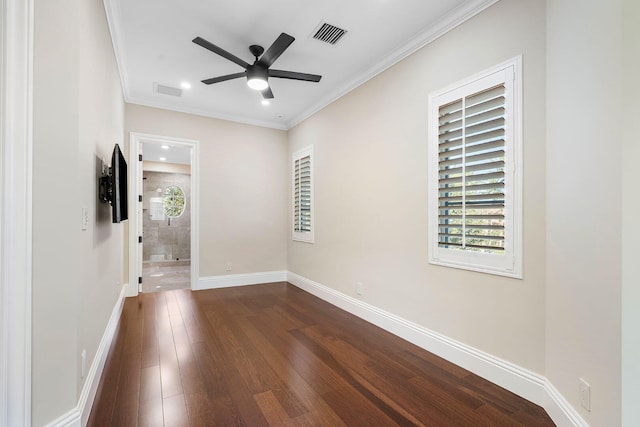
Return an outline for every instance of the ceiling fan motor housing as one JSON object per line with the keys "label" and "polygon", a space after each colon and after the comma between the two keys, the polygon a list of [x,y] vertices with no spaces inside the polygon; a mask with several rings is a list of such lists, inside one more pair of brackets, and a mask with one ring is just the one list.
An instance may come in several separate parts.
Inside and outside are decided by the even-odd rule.
{"label": "ceiling fan motor housing", "polygon": [[257,62],[252,65],[246,68],[247,78],[247,83],[252,89],[259,90],[265,90],[268,86],[268,69]]}

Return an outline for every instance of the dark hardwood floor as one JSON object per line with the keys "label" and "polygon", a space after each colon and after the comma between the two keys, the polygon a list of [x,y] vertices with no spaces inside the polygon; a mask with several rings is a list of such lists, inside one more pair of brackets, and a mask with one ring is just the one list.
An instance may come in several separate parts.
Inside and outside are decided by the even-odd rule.
{"label": "dark hardwood floor", "polygon": [[94,426],[415,426],[553,426],[552,422],[543,409],[489,382],[286,283],[271,284],[193,292],[186,290],[144,294],[126,300],[121,318],[102,376],[88,424]]}

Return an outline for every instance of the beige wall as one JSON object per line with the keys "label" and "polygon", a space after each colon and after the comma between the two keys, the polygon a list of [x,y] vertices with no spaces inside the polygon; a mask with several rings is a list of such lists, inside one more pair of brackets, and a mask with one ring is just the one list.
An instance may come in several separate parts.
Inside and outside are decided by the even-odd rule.
{"label": "beige wall", "polygon": [[640,268],[638,243],[640,239],[640,229],[637,225],[640,208],[640,169],[637,162],[640,157],[640,120],[640,78],[640,25],[640,3],[636,0],[624,0],[623,45],[624,74],[623,79],[624,94],[623,105],[624,114],[623,118],[622,185],[622,228],[624,232],[622,236],[622,408],[622,421],[624,426],[640,425],[640,346],[640,279]]}
{"label": "beige wall", "polygon": [[[544,269],[544,215],[545,101],[544,97],[545,73],[544,2],[503,0],[308,119],[290,131],[290,153],[313,143],[315,159],[315,244],[288,241],[288,270],[355,297],[355,282],[363,282],[362,300],[450,337],[539,373],[544,374]],[[519,280],[427,264],[427,101],[429,93],[519,55],[524,55],[524,280]]]}
{"label": "beige wall", "polygon": [[[32,421],[34,426],[44,425],[75,407],[83,385],[80,356],[83,349],[87,350],[87,369],[91,364],[122,286],[123,268],[123,225],[111,224],[110,209],[98,202],[96,186],[102,157],[109,159],[115,142],[123,145],[124,105],[120,82],[101,1],[67,1],[35,0],[34,81],[33,201],[33,320]],[[90,218],[88,230],[81,231],[81,206],[88,208]]]}
{"label": "beige wall", "polygon": [[[199,277],[286,270],[286,239],[288,165],[286,132],[131,104],[126,105],[126,132],[138,132],[163,136],[199,140],[199,173],[200,181],[199,187],[200,267]],[[230,272],[225,270],[226,261],[232,262],[233,268]]]}
{"label": "beige wall", "polygon": [[[547,5],[547,179],[547,283],[546,376],[588,423],[594,426],[620,426],[621,373],[621,211],[622,203],[621,186],[622,130],[621,124],[622,78],[622,1],[586,2],[579,0],[548,0]],[[591,412],[582,408],[579,399],[579,377],[591,384]]]}

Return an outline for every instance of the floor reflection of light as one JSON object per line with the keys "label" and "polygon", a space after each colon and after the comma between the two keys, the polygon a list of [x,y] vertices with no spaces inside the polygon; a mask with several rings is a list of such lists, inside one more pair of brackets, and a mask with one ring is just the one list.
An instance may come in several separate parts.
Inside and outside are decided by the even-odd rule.
{"label": "floor reflection of light", "polygon": [[163,384],[168,383],[173,383],[176,377],[176,373],[172,365],[171,367],[167,366],[163,366],[161,369],[161,374],[162,382]]}
{"label": "floor reflection of light", "polygon": [[292,376],[297,374],[303,377],[306,381],[315,380],[318,375],[318,371],[316,368],[316,359],[307,357],[310,350],[293,337],[286,347],[289,349],[287,358],[290,364],[289,372],[290,370]]}
{"label": "floor reflection of light", "polygon": [[183,360],[189,357],[190,355],[191,350],[190,347],[181,346],[176,350],[179,361],[180,360]]}

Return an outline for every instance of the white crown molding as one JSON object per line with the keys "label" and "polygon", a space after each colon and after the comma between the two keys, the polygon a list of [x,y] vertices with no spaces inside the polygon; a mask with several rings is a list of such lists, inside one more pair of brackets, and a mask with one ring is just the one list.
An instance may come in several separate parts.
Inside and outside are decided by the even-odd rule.
{"label": "white crown molding", "polygon": [[338,89],[287,122],[287,129],[291,129],[297,125],[366,82],[445,34],[480,13],[500,0],[476,0],[464,3],[443,17],[434,24],[427,27],[417,34],[406,43],[394,50],[392,54],[381,59],[371,67],[361,72],[353,79],[344,84]]}
{"label": "white crown molding", "polygon": [[568,402],[545,377],[492,355],[433,331],[369,304],[289,271],[287,275],[287,281],[297,287],[379,327],[482,377],[544,408],[558,426],[588,427],[588,425]]}
{"label": "white crown molding", "polygon": [[278,123],[269,121],[257,120],[245,117],[234,115],[228,115],[210,112],[203,109],[190,108],[176,105],[169,102],[159,102],[155,100],[151,100],[140,97],[130,98],[125,97],[125,101],[131,104],[135,104],[150,107],[163,109],[183,113],[191,114],[211,118],[235,122],[243,124],[281,130],[288,130],[288,127],[283,123]]}
{"label": "white crown molding", "polygon": [[222,275],[218,276],[202,277],[199,278],[198,286],[197,290],[213,289],[240,286],[245,286],[259,284],[278,282],[283,282],[287,280],[287,271],[270,271],[268,272],[261,272],[244,274]]}
{"label": "white crown molding", "polygon": [[124,53],[125,52],[122,40],[117,23],[121,21],[121,16],[117,1],[103,0],[103,3],[107,20],[107,24],[112,38],[114,54],[116,61],[122,86],[124,99],[128,102],[129,84],[127,78],[128,73],[127,72],[128,69]]}
{"label": "white crown molding", "polygon": [[123,307],[128,285],[124,284],[113,309],[106,328],[101,339],[95,356],[89,370],[77,404],[74,408],[48,424],[47,427],[79,427],[86,426],[92,407],[106,361],[113,340]]}

